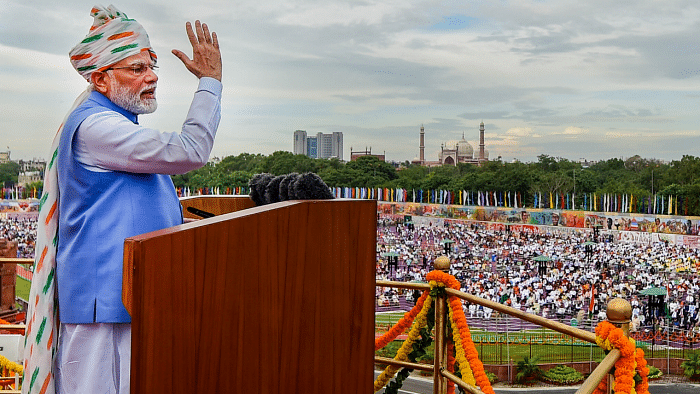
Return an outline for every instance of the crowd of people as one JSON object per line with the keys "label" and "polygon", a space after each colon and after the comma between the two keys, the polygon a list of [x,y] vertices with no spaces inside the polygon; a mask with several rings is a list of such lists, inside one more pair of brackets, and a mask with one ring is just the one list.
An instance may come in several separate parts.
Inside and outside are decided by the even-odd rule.
{"label": "crowd of people", "polygon": [[[451,272],[462,284],[462,291],[542,316],[568,322],[574,319],[580,321],[590,318],[604,320],[607,301],[618,296],[629,300],[633,308],[632,329],[664,324],[700,332],[700,272],[697,268],[700,263],[700,250],[660,242],[648,245],[613,242],[607,237],[596,243],[591,242],[591,234],[585,230],[540,233],[488,230],[476,223],[420,226],[384,220],[378,226],[376,278],[400,281],[423,281],[438,256],[446,254],[452,259]],[[18,243],[17,257],[33,258],[37,227],[37,218],[1,218],[0,223],[0,237]],[[377,305],[395,305],[403,301],[411,303],[416,296],[411,292],[401,293],[394,288],[377,289]],[[473,304],[466,306],[467,316],[490,319],[494,314],[491,309]],[[666,297],[641,295],[640,291],[653,287],[668,293]],[[536,256],[547,256],[551,261],[535,261]]]}
{"label": "crowd of people", "polygon": [[15,242],[17,243],[17,258],[33,258],[37,231],[37,217],[22,217],[20,218],[0,218],[0,238]]}
{"label": "crowd of people", "polygon": [[[435,257],[446,254],[453,260],[450,271],[461,283],[462,291],[531,313],[566,322],[604,319],[608,300],[617,297],[629,300],[633,308],[632,330],[664,325],[700,333],[700,304],[697,295],[700,288],[700,276],[697,268],[700,263],[700,250],[661,242],[649,245],[612,242],[611,237],[601,235],[594,243],[591,231],[583,230],[538,233],[488,230],[478,222],[450,223],[441,226],[408,224],[380,220],[378,227],[377,278],[400,281],[422,281],[432,268]],[[378,288],[377,303],[386,305],[399,301],[397,289]],[[465,311],[468,317],[491,318],[494,311],[477,305],[467,305]],[[666,295],[644,295],[639,292],[652,287]],[[415,296],[409,292],[405,297],[409,301]]]}

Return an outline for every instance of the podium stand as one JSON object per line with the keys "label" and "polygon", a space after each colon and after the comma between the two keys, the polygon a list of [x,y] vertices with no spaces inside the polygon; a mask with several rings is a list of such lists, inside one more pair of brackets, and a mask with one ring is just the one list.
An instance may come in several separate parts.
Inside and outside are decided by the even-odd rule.
{"label": "podium stand", "polygon": [[132,317],[132,348],[131,393],[305,393],[355,394],[371,392],[373,377],[374,312],[376,236],[376,201],[339,199],[334,200],[290,201],[247,209],[130,238],[125,241],[124,302]]}

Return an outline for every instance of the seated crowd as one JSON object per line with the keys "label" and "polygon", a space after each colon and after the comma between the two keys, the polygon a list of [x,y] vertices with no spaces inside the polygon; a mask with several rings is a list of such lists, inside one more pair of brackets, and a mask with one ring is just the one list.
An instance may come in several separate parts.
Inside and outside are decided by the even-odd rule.
{"label": "seated crowd", "polygon": [[0,221],[0,238],[3,238],[9,241],[13,241],[17,242],[18,250],[16,258],[33,258],[37,231],[37,218],[2,218]]}
{"label": "seated crowd", "polygon": [[[378,227],[377,278],[400,281],[421,281],[432,268],[434,259],[447,252],[452,261],[451,272],[461,283],[462,291],[531,313],[566,322],[604,319],[607,302],[616,296],[629,300],[633,308],[632,330],[666,325],[700,333],[700,301],[697,296],[700,285],[698,270],[700,251],[692,248],[664,243],[644,245],[609,242],[610,237],[599,237],[601,242],[591,243],[591,233],[583,230],[540,233],[488,230],[477,224],[448,224],[444,226],[393,225],[382,219]],[[390,288],[377,288],[378,305],[398,304],[398,290]],[[468,317],[490,318],[494,311],[477,305],[466,305],[465,310]],[[669,292],[667,297],[641,295],[640,291],[651,287],[656,287]],[[385,256],[388,251],[398,254],[398,258],[393,261]],[[548,256],[552,261],[534,261],[537,256]],[[405,298],[409,301],[416,295],[408,291]],[[445,248],[445,239],[453,241]]]}
{"label": "seated crowd", "polygon": [[[632,330],[663,325],[700,332],[700,269],[700,250],[664,243],[644,245],[609,242],[590,243],[590,233],[583,230],[539,233],[488,230],[476,224],[452,224],[444,226],[403,225],[383,218],[378,225],[376,278],[400,281],[423,281],[426,273],[432,270],[434,259],[446,253],[443,240],[450,239],[449,256],[453,261],[450,272],[462,283],[462,291],[535,314],[569,323],[573,318],[579,322],[590,318],[604,320],[607,302],[612,298],[619,297],[629,300],[633,308]],[[33,258],[37,227],[36,219],[5,219],[0,219],[0,237],[18,243],[17,257]],[[411,306],[418,292],[404,292],[391,288],[377,288],[377,306]],[[474,304],[465,306],[466,316],[489,319],[495,315],[491,309]],[[640,295],[640,291],[651,287],[661,288],[669,293],[666,297]],[[548,256],[552,261],[538,262],[533,259],[538,256]],[[393,262],[386,255],[389,251],[398,255]],[[596,294],[591,297],[592,288]]]}

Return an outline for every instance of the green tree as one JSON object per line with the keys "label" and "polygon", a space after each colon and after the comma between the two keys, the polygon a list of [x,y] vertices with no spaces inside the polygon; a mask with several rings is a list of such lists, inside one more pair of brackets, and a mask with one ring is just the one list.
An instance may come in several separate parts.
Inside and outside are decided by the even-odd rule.
{"label": "green tree", "polygon": [[[368,176],[371,176],[370,180],[377,177],[386,181],[397,179],[398,175],[396,169],[391,164],[381,160],[374,156],[362,156],[353,161],[346,163],[346,168],[357,171]],[[363,176],[363,178],[368,179],[368,178]]]}
{"label": "green tree", "polygon": [[17,183],[18,177],[20,170],[20,165],[15,162],[8,162],[0,164],[0,180],[4,187],[13,187]]}
{"label": "green tree", "polygon": [[275,151],[272,155],[264,157],[255,168],[255,173],[269,173],[275,175],[283,175],[295,172],[299,173],[314,172],[316,168],[314,160],[316,160],[304,155],[296,155],[290,152],[282,151]]}
{"label": "green tree", "polygon": [[673,161],[670,166],[674,171],[674,182],[681,184],[692,184],[699,180],[700,180],[700,158],[694,157],[695,156],[684,155],[680,161]]}
{"label": "green tree", "polygon": [[222,159],[222,160],[216,167],[221,169],[223,171],[236,171],[253,172],[256,167],[261,163],[265,156],[257,154],[242,153],[236,156],[228,156]]}

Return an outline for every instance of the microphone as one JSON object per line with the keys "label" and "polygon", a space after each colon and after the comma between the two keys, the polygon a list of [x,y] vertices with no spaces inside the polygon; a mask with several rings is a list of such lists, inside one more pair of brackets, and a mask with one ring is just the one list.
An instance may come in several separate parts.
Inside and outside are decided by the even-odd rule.
{"label": "microphone", "polygon": [[259,206],[282,201],[295,200],[334,199],[334,197],[329,188],[321,178],[317,174],[310,172],[301,174],[291,173],[286,175],[274,176],[268,173],[262,173],[254,175],[249,182],[250,191],[249,196],[255,202],[256,206]]}
{"label": "microphone", "polygon": [[215,214],[205,211],[192,207],[186,207],[187,211],[202,218],[210,218],[216,216]]}

